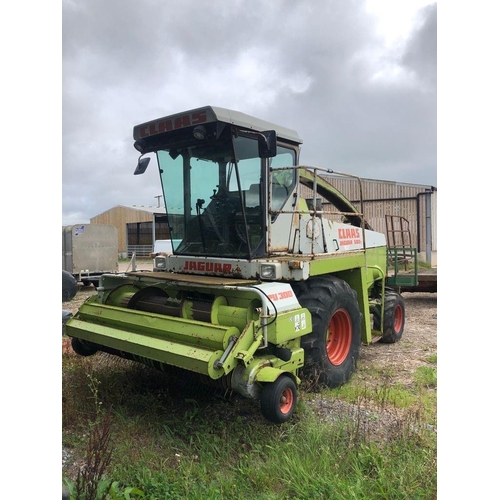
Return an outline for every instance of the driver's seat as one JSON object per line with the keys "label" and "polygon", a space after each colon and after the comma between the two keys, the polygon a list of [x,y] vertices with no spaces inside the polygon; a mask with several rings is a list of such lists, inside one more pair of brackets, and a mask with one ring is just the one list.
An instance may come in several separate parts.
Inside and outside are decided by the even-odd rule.
{"label": "driver's seat", "polygon": [[260,184],[252,184],[246,192],[245,190],[245,208],[252,208],[260,206]]}

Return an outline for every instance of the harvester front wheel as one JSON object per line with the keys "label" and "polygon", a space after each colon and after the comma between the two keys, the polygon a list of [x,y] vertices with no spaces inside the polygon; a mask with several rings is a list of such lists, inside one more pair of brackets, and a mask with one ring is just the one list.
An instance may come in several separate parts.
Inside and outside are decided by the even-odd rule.
{"label": "harvester front wheel", "polygon": [[[400,340],[403,334],[405,321],[405,305],[402,296],[394,290],[385,288],[385,297],[383,321],[383,329],[382,336],[379,342],[384,343],[394,343]],[[381,330],[381,307],[377,306],[373,312],[373,324],[375,330]]]}
{"label": "harvester front wheel", "polygon": [[294,412],[297,400],[297,390],[295,382],[288,376],[282,375],[274,383],[265,383],[260,396],[261,412],[265,418],[274,423],[280,424],[289,420]]}
{"label": "harvester front wheel", "polygon": [[300,304],[311,312],[313,331],[301,338],[301,345],[304,349],[305,357],[305,364],[302,370],[302,375],[312,386],[326,386],[332,388],[343,385],[355,371],[361,344],[361,315],[355,291],[344,281],[334,276],[320,276],[296,284],[295,291]]}

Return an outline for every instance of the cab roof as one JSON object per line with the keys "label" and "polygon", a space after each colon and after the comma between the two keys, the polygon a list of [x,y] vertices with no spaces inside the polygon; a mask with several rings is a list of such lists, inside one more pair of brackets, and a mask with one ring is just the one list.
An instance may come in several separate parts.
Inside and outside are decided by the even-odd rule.
{"label": "cab roof", "polygon": [[261,132],[269,130],[275,130],[278,138],[286,140],[298,144],[302,144],[302,140],[294,130],[263,120],[254,117],[241,112],[219,107],[211,106],[207,106],[198,108],[167,116],[134,126],[133,139],[138,140],[148,136],[159,134],[172,130],[180,129],[186,127],[208,123],[217,121],[234,125]]}

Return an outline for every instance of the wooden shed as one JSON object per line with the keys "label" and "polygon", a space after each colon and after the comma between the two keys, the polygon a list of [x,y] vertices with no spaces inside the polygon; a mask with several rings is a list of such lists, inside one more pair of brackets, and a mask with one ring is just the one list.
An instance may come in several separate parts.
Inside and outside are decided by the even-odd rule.
{"label": "wooden shed", "polygon": [[165,215],[165,208],[160,207],[132,206],[119,205],[89,219],[92,224],[107,224],[115,226],[118,232],[118,249],[120,258],[124,258],[131,257],[134,252],[138,256],[148,256],[152,250],[155,239],[164,239],[168,237],[168,228]]}

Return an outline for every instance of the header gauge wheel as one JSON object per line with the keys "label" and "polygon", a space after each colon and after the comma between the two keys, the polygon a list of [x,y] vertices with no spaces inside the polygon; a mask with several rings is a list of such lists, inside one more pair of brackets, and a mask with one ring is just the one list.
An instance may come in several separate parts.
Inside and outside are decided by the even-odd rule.
{"label": "header gauge wheel", "polygon": [[294,412],[297,400],[297,390],[295,382],[288,376],[282,375],[274,383],[265,383],[260,396],[261,410],[264,417],[274,423],[280,424],[289,420]]}

